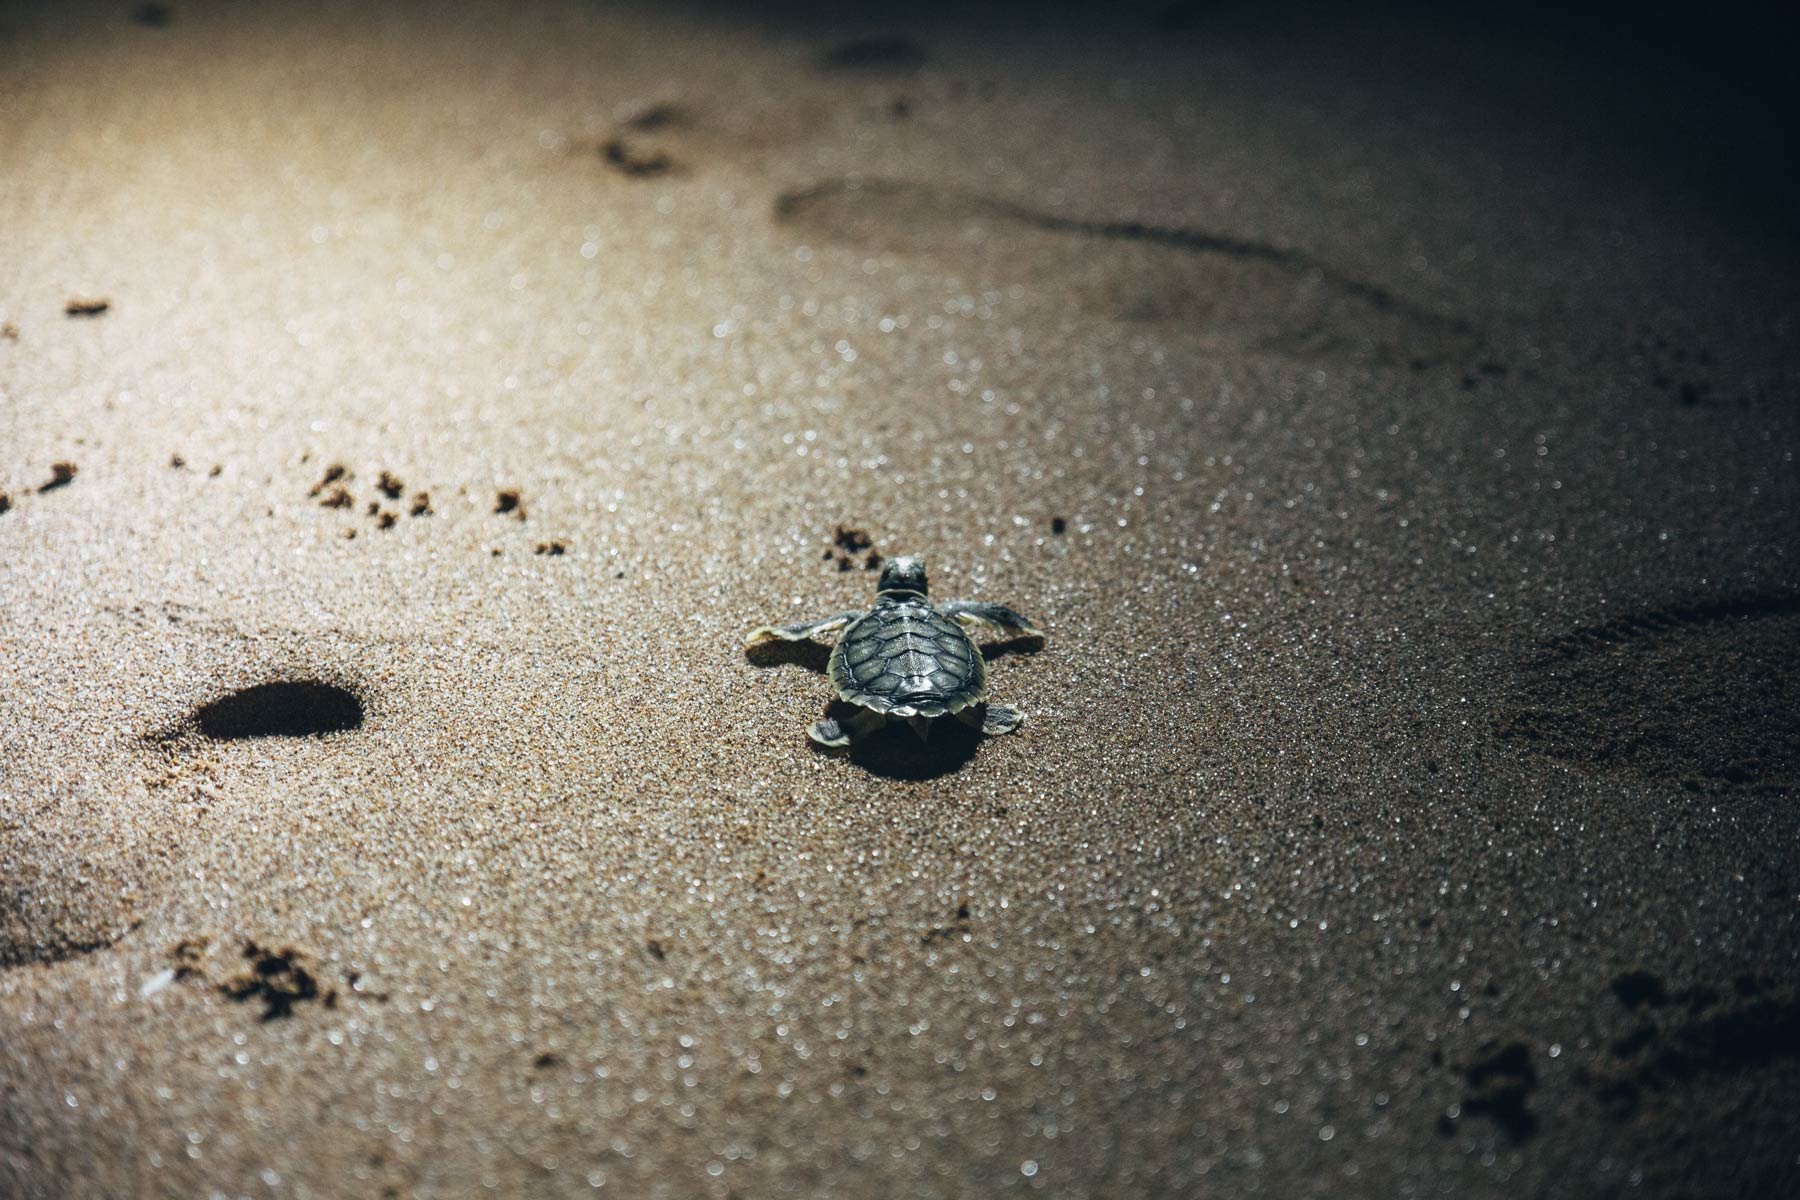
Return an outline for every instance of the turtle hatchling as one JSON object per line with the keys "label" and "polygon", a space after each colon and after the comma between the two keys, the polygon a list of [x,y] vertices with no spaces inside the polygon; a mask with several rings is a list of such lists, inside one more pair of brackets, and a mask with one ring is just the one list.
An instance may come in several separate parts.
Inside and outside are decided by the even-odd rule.
{"label": "turtle hatchling", "polygon": [[791,625],[759,627],[748,636],[749,646],[777,640],[795,642],[842,629],[828,662],[827,671],[840,699],[857,710],[845,719],[823,719],[808,727],[809,738],[825,747],[844,747],[891,721],[905,721],[924,740],[935,721],[950,715],[992,737],[1016,731],[1026,718],[1017,708],[987,703],[986,659],[964,628],[986,629],[1010,637],[1043,637],[1027,619],[1002,604],[952,600],[936,606],[929,600],[926,570],[922,558],[904,555],[890,560],[880,576],[874,608]]}

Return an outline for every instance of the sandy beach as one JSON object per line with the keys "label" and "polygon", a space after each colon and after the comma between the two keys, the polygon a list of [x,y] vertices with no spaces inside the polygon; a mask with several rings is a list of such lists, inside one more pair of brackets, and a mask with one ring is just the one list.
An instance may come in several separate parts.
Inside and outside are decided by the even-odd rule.
{"label": "sandy beach", "polygon": [[[1732,80],[1672,33],[1614,56],[1522,21],[1234,5],[874,14],[828,6],[195,4],[0,7],[0,1196],[1779,1196],[1800,1190],[1800,608],[1795,171],[1755,58]],[[879,560],[923,554],[936,596],[1011,604],[1047,637],[988,645],[991,698],[1029,714],[1011,737],[878,735],[849,754],[817,751],[804,734],[832,697],[823,647],[746,653],[751,628],[869,606]]]}

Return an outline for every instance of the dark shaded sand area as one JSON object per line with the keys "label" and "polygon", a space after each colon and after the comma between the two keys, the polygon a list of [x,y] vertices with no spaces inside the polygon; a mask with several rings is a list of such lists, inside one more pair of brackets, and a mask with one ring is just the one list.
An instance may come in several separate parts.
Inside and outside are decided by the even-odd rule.
{"label": "dark shaded sand area", "polygon": [[[1510,9],[1456,22],[1430,10],[1200,5],[865,14],[847,6],[187,4],[0,7],[0,1195],[1292,1196],[1773,1196],[1800,1191],[1800,647],[1792,115],[1768,31]],[[747,630],[868,604],[879,556],[925,554],[939,594],[1011,603],[1048,631],[1045,643],[989,647],[993,696],[1030,714],[1017,736],[880,739],[846,757],[814,752],[802,733],[829,701],[821,649],[746,656]]]}

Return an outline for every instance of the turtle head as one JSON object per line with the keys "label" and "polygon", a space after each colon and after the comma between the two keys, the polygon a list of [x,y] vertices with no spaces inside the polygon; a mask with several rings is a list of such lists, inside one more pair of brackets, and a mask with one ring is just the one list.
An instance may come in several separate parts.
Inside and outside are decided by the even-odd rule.
{"label": "turtle head", "polygon": [[916,593],[922,597],[928,594],[928,585],[924,560],[917,556],[901,556],[889,560],[882,572],[877,589],[877,595],[901,592]]}

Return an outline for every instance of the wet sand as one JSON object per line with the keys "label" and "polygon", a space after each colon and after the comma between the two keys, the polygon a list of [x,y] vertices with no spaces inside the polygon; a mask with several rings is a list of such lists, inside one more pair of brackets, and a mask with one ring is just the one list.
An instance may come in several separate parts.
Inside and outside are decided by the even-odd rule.
{"label": "wet sand", "polygon": [[[1757,158],[1771,115],[1699,80],[1646,106],[1653,56],[1586,74],[1525,32],[1483,37],[1407,18],[1211,8],[868,26],[834,11],[480,6],[370,16],[349,5],[222,6],[16,5],[0,13],[0,1195],[1359,1195],[1770,1196],[1800,1187],[1792,1118],[1800,1099],[1800,571],[1795,570],[1796,274],[1784,164]],[[926,555],[937,595],[1008,602],[1048,631],[1045,643],[991,647],[991,692],[1030,716],[1009,738],[882,739],[843,758],[805,741],[830,695],[819,652],[746,657],[748,630],[867,604],[869,551]]]}

